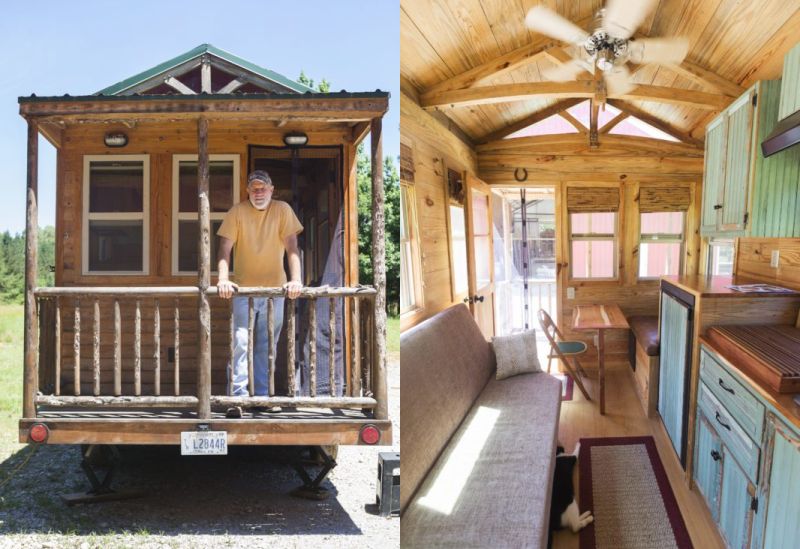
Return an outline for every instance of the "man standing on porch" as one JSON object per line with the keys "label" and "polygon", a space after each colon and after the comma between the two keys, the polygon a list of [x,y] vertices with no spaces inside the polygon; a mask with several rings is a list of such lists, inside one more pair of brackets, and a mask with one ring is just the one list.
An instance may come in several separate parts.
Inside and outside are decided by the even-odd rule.
{"label": "man standing on porch", "polygon": [[[239,286],[283,287],[288,298],[296,299],[302,289],[300,256],[296,237],[304,228],[288,203],[272,199],[274,186],[268,173],[258,169],[249,174],[247,188],[249,199],[233,206],[226,215],[217,233],[220,238],[218,256],[218,292],[220,297],[230,299]],[[233,369],[232,384],[228,392],[233,396],[246,396],[248,383],[248,297],[235,297],[233,303],[235,344],[233,362],[229,367]],[[253,351],[254,395],[267,396],[269,392],[267,324],[267,298],[254,298],[254,347]],[[284,317],[284,298],[274,298],[274,327],[271,351],[275,352]],[[232,248],[235,256],[237,284],[229,281],[229,268]],[[241,408],[228,409],[228,416],[241,417]],[[283,261],[287,251],[289,276],[288,282]]]}

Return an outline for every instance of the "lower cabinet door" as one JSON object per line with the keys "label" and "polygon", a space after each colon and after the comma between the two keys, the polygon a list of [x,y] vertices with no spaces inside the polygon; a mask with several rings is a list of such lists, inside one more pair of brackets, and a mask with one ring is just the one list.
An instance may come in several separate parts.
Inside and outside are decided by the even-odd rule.
{"label": "lower cabinet door", "polygon": [[730,548],[740,548],[749,547],[752,516],[751,504],[754,491],[745,474],[736,461],[723,444],[722,481],[720,491],[720,507],[718,523],[721,533]]}
{"label": "lower cabinet door", "polygon": [[698,413],[693,474],[696,486],[705,499],[715,521],[719,521],[719,501],[722,467],[722,450],[719,436],[703,413]]}
{"label": "lower cabinet door", "polygon": [[772,454],[769,466],[769,479],[763,547],[771,549],[797,548],[800,543],[800,436],[773,417],[768,424],[769,439],[768,454]]}

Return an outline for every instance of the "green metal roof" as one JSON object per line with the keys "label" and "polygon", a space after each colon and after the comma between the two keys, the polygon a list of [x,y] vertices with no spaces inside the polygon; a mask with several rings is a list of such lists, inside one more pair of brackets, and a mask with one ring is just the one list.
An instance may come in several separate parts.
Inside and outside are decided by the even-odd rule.
{"label": "green metal roof", "polygon": [[156,76],[201,55],[208,54],[215,56],[264,78],[268,79],[299,93],[314,92],[311,88],[268,69],[261,67],[209,44],[203,44],[183,54],[162,63],[152,68],[99,91],[94,95],[116,95],[140,83]]}

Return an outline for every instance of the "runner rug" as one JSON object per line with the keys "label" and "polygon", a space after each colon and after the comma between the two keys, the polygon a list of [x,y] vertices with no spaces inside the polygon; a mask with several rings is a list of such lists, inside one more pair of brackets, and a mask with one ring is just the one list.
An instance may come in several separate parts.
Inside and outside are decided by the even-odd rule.
{"label": "runner rug", "polygon": [[690,538],[652,437],[647,437],[585,438],[580,440],[579,471],[580,476],[579,507],[581,512],[591,509],[595,521],[580,532],[580,549],[692,548]]}
{"label": "runner rug", "polygon": [[568,401],[572,400],[573,396],[573,390],[574,382],[570,375],[566,373],[557,373],[552,375],[561,381],[562,385],[561,392],[561,401]]}

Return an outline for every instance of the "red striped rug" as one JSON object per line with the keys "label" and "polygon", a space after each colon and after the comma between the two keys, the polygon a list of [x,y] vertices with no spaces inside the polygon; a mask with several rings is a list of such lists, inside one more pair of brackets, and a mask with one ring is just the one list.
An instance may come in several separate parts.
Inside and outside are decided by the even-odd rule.
{"label": "red striped rug", "polygon": [[580,549],[630,549],[662,547],[692,548],[692,543],[652,437],[586,438],[580,440],[579,471],[580,475],[579,508],[581,512],[591,509],[595,521],[580,532]]}

